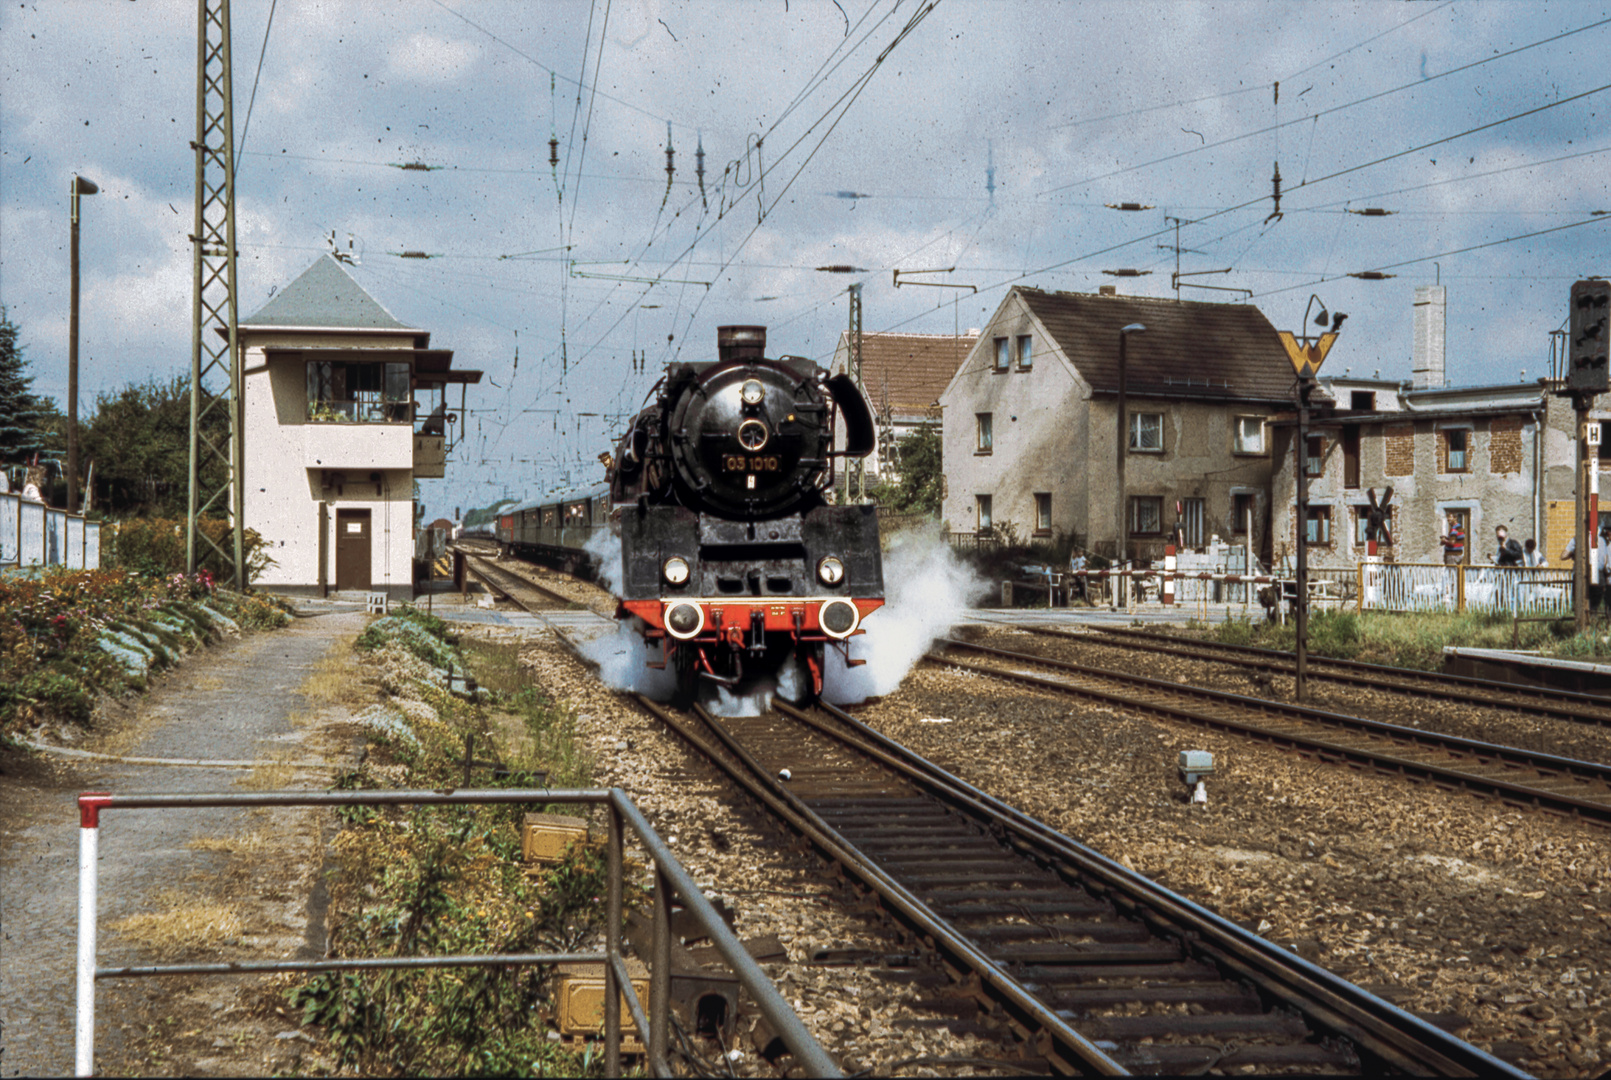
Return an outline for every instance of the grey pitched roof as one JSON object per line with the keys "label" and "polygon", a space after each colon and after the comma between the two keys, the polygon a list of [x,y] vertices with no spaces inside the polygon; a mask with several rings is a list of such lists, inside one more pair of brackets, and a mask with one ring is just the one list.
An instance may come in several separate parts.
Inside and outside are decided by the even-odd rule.
{"label": "grey pitched roof", "polygon": [[1019,287],[1014,289],[1045,327],[1086,382],[1097,392],[1117,392],[1117,353],[1120,328],[1133,323],[1143,323],[1147,332],[1129,335],[1126,357],[1126,387],[1129,394],[1291,402],[1295,371],[1270,322],[1258,308],[1245,304],[1220,304],[1168,299],[1055,292]]}
{"label": "grey pitched roof", "polygon": [[325,254],[251,316],[240,321],[239,325],[249,327],[310,327],[355,329],[412,330],[394,317],[359,285],[336,259]]}

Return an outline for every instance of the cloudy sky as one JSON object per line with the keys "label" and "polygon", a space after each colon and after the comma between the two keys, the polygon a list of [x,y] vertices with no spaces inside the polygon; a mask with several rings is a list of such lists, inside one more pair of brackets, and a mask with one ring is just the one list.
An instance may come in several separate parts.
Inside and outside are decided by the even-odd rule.
{"label": "cloudy sky", "polygon": [[[1011,285],[1171,296],[1177,233],[1181,271],[1232,270],[1187,281],[1246,290],[1277,327],[1296,328],[1311,293],[1351,318],[1326,368],[1408,379],[1413,287],[1441,280],[1448,290],[1448,375],[1458,385],[1543,376],[1573,280],[1607,273],[1611,96],[1611,5],[1602,2],[1120,3],[983,0],[564,0],[233,0],[241,315],[250,315],[336,241],[362,285],[404,322],[425,328],[466,367],[485,369],[449,479],[422,485],[431,512],[595,477],[594,457],[669,359],[709,356],[720,323],[766,323],[772,352],[828,358],[847,317],[846,285],[864,281],[864,328],[940,333],[982,325]],[[195,69],[195,0],[13,2],[0,12],[0,301],[22,329],[38,390],[64,400],[68,310],[68,183],[76,171],[102,187],[83,203],[82,408],[103,390],[189,371]],[[892,271],[956,269],[924,277],[979,289],[892,288]],[[1280,163],[1282,216],[1272,219],[1272,169]],[[1183,299],[1232,301],[1240,294],[1183,289]]]}

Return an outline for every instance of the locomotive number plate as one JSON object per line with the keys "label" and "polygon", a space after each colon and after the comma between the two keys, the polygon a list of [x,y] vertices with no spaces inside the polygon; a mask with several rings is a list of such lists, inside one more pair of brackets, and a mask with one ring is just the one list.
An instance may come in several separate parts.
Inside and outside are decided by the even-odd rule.
{"label": "locomotive number plate", "polygon": [[776,456],[761,456],[727,455],[724,459],[724,470],[728,472],[777,472],[781,470],[780,458]]}

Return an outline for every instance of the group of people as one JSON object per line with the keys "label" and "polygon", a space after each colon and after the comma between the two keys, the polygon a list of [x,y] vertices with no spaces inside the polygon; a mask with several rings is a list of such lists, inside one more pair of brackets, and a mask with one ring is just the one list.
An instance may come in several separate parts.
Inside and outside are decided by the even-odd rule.
{"label": "group of people", "polygon": [[[1506,526],[1500,525],[1495,528],[1496,550],[1491,560],[1494,566],[1544,567],[1548,565],[1543,553],[1531,537],[1521,544],[1510,537]],[[1465,561],[1466,536],[1459,515],[1449,514],[1446,519],[1446,532],[1440,537],[1445,565],[1453,566]],[[1574,557],[1575,547],[1570,544],[1562,557],[1569,560]],[[1601,533],[1611,538],[1611,523]]]}

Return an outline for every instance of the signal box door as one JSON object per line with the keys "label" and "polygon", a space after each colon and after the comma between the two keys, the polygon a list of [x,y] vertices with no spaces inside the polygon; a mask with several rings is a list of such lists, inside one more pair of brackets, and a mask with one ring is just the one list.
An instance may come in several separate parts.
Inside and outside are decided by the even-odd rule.
{"label": "signal box door", "polygon": [[336,515],[336,563],[335,586],[337,590],[369,590],[372,584],[371,563],[370,509],[338,509]]}

